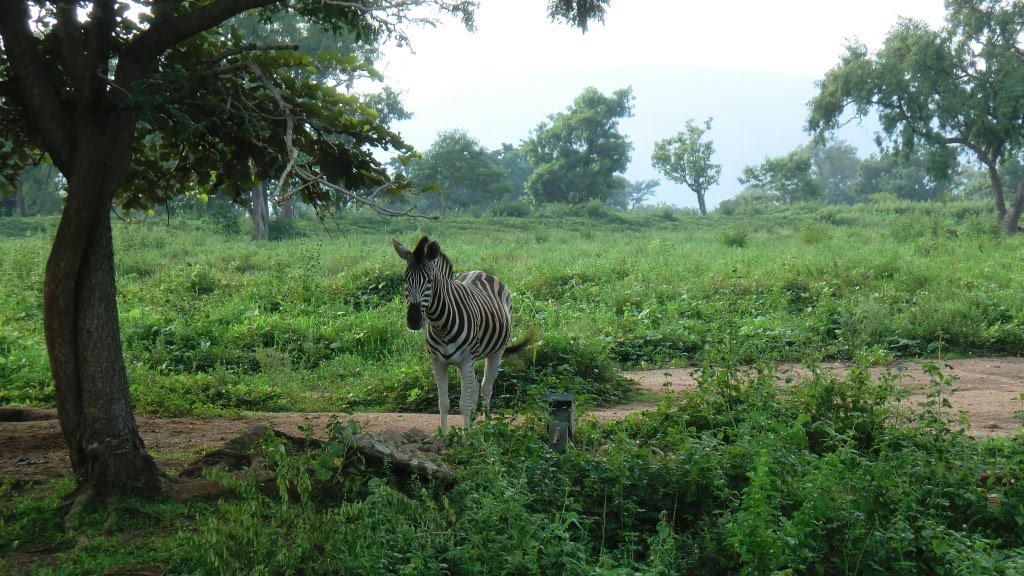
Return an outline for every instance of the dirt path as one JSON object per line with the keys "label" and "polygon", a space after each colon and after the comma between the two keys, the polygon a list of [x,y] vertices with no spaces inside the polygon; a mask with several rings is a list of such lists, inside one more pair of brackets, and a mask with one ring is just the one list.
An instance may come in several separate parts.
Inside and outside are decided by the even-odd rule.
{"label": "dirt path", "polygon": [[[266,423],[285,432],[302,435],[302,429],[311,427],[315,436],[324,437],[331,420],[357,420],[362,431],[376,435],[388,430],[405,431],[413,427],[432,433],[438,426],[438,416],[434,414],[388,413],[329,414],[320,413],[252,413],[237,419],[217,418],[210,419],[168,418],[137,415],[140,432],[150,452],[164,468],[172,471],[239,434],[254,423]],[[946,362],[950,367],[942,370],[960,377],[952,402],[955,410],[965,410],[972,424],[971,433],[976,436],[1008,435],[1018,431],[1022,422],[1014,414],[1024,410],[1024,358],[979,358]],[[68,454],[61,435],[55,410],[0,408],[0,481],[13,478],[19,481],[31,481],[57,478],[70,473]],[[680,393],[697,388],[692,368],[631,372],[626,375],[637,381],[645,396]],[[900,380],[913,391],[912,405],[921,400],[929,379],[917,363],[906,363]],[[630,413],[655,408],[654,403],[635,403],[590,411],[583,415],[602,421],[620,418]],[[806,375],[807,371],[795,364],[780,367],[778,377],[781,381]],[[849,365],[827,364],[822,366],[841,374]],[[461,416],[449,418],[452,426],[461,426]]]}

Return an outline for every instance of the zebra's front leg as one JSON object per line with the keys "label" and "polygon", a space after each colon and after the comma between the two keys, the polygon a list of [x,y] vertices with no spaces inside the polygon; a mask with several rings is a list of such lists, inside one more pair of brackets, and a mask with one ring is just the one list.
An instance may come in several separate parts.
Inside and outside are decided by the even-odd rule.
{"label": "zebra's front leg", "polygon": [[486,419],[490,420],[490,402],[494,385],[502,360],[503,350],[492,354],[485,359],[485,367],[484,376],[481,387],[482,403],[482,409]]}
{"label": "zebra's front leg", "polygon": [[479,391],[475,375],[474,366],[474,361],[471,359],[459,365],[459,370],[461,381],[460,409],[464,420],[464,426],[467,430],[472,422],[479,398]]}
{"label": "zebra's front leg", "polygon": [[442,436],[446,435],[449,429],[448,420],[448,415],[450,404],[448,389],[449,379],[448,364],[443,360],[431,357],[430,362],[437,385],[439,411]]}

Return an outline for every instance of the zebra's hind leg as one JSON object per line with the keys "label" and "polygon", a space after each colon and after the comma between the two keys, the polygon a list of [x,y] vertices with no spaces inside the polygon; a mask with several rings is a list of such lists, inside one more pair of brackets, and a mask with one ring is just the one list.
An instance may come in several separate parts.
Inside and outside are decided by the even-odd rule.
{"label": "zebra's hind leg", "polygon": [[441,432],[442,436],[446,435],[449,429],[448,420],[448,415],[450,404],[448,389],[449,380],[448,365],[445,361],[431,357],[430,362],[437,385]]}
{"label": "zebra's hind leg", "polygon": [[490,420],[490,402],[493,390],[493,386],[500,368],[502,359],[503,351],[498,351],[485,358],[485,370],[481,388],[482,402],[482,408],[486,419]]}
{"label": "zebra's hind leg", "polygon": [[459,365],[459,370],[461,381],[460,409],[464,420],[464,424],[465,428],[469,428],[473,420],[479,399],[479,391],[474,370],[474,361],[471,359]]}

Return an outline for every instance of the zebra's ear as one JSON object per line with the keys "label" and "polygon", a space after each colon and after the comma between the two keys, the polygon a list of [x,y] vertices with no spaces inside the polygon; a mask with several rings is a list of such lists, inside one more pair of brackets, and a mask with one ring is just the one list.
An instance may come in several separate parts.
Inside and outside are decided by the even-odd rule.
{"label": "zebra's ear", "polygon": [[407,262],[412,258],[412,253],[394,238],[392,242],[394,248],[396,252],[401,258]]}
{"label": "zebra's ear", "polygon": [[427,261],[432,261],[436,259],[440,256],[441,251],[439,245],[437,241],[430,241],[426,246],[424,256]]}

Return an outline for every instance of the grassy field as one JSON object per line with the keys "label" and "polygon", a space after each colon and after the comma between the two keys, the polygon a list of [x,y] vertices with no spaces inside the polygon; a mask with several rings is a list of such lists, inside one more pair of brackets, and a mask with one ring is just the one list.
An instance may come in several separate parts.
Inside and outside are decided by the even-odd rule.
{"label": "grassy field", "polygon": [[[401,262],[389,246],[392,236],[410,245],[423,233],[436,237],[459,271],[482,268],[503,277],[512,289],[516,335],[536,326],[543,341],[529,357],[507,361],[495,391],[497,405],[531,415],[542,391],[569,391],[589,405],[620,402],[633,392],[617,373],[625,367],[705,366],[699,391],[650,413],[600,428],[587,424],[566,456],[546,451],[539,416],[516,428],[497,421],[451,437],[448,459],[460,472],[456,487],[400,485],[392,476],[340,470],[329,455],[274,448],[280,496],[264,497],[254,485],[238,484],[231,499],[188,504],[130,502],[83,516],[80,539],[64,534],[57,502],[67,483],[31,489],[5,482],[0,489],[0,567],[28,542],[48,552],[37,573],[87,574],[157,565],[163,573],[598,574],[943,574],[1024,574],[1024,438],[973,440],[940,416],[951,382],[936,370],[929,404],[911,418],[892,409],[901,393],[892,381],[856,370],[840,380],[821,374],[788,390],[775,390],[767,378],[738,375],[736,365],[847,359],[868,365],[892,359],[1024,354],[1024,239],[998,237],[979,204],[892,204],[850,207],[796,207],[752,215],[695,215],[660,209],[625,216],[590,207],[585,218],[554,209],[531,218],[451,218],[440,221],[390,220],[355,213],[325,227],[309,221],[278,228],[287,238],[260,246],[214,222],[184,219],[115,226],[122,335],[136,410],[159,414],[201,416],[248,410],[436,410],[436,397],[421,338],[405,329]],[[41,331],[41,274],[55,220],[0,219],[0,405],[49,405],[54,402]]]}
{"label": "grassy field", "polygon": [[[410,245],[423,233],[436,237],[459,270],[484,269],[503,277],[514,291],[513,314],[517,334],[536,326],[543,341],[530,359],[508,361],[495,394],[499,406],[517,404],[543,391],[564,390],[595,404],[621,401],[630,391],[616,375],[620,368],[748,364],[835,359],[881,362],[894,357],[929,358],[954,355],[1018,355],[1024,352],[1024,242],[995,236],[974,204],[900,205],[793,209],[760,216],[705,218],[663,210],[628,217],[600,211],[586,219],[557,213],[537,218],[455,218],[439,221],[383,219],[365,215],[348,216],[325,228],[312,221],[285,228],[291,238],[261,245],[250,242],[243,233],[227,236],[211,223],[176,219],[116,226],[117,267],[122,333],[137,408],[167,415],[201,415],[237,410],[433,409],[437,401],[420,334],[404,328],[402,264],[389,246],[392,236]],[[41,276],[54,220],[0,220],[0,377],[0,403],[48,405],[53,398],[41,330]]]}

